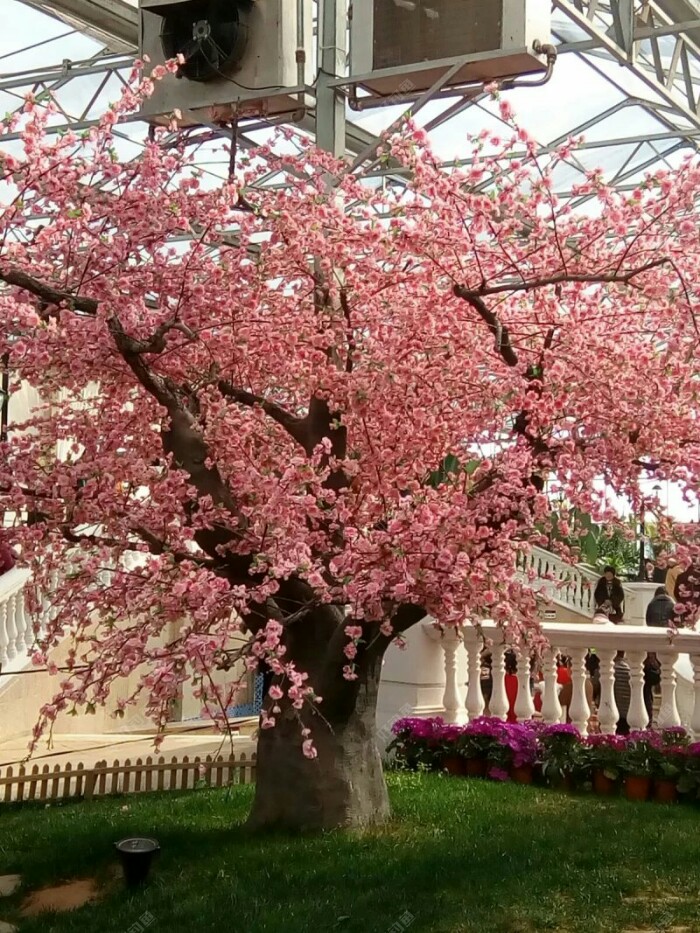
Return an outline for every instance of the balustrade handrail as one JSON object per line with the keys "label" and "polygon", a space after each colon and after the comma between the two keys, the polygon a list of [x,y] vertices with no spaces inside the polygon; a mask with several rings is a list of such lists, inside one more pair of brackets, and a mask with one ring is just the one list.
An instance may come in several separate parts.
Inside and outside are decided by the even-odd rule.
{"label": "balustrade handrail", "polygon": [[0,576],[0,665],[5,673],[20,669],[28,663],[30,650],[34,642],[34,634],[30,615],[25,606],[24,589],[32,575],[29,569],[21,567],[15,567]]}
{"label": "balustrade handrail", "polygon": [[[551,645],[562,648],[584,648],[613,647],[619,650],[653,652],[673,651],[683,654],[700,655],[700,632],[689,629],[680,629],[672,634],[665,628],[648,627],[644,625],[616,625],[612,623],[565,623],[541,622],[541,630]],[[460,630],[466,642],[474,643],[480,639],[480,631],[497,645],[506,644],[504,629],[492,620],[484,620],[475,625],[468,623]]]}
{"label": "balustrade handrail", "polygon": [[[507,692],[507,652],[511,645],[507,632],[492,619],[449,629],[426,620],[421,629],[430,640],[439,642],[444,653],[445,687],[443,702],[444,714],[449,722],[461,722],[482,715],[486,705],[481,687],[483,651],[489,649],[492,688],[488,703],[490,715],[503,719],[514,716],[519,720],[532,718],[536,710],[531,687],[536,681],[540,693],[541,715],[546,723],[561,722],[563,714],[585,735],[595,711],[597,727],[606,733],[614,733],[623,715],[627,728],[642,729],[652,720],[660,727],[676,726],[683,722],[700,741],[700,633],[692,628],[675,631],[635,624],[542,622],[540,627],[545,640],[537,657],[532,659],[526,646],[514,644],[515,656],[508,666],[517,672],[517,698],[513,708],[512,678]],[[687,708],[682,721],[677,700],[677,667],[680,662],[690,666],[690,674],[683,675],[692,695],[692,710]],[[647,658],[655,654],[660,672],[659,710],[652,712],[652,694],[645,684]],[[563,713],[559,698],[558,659],[563,653],[568,659],[571,683],[567,708]],[[588,660],[591,649],[596,652],[599,696],[591,707],[589,692],[593,687],[589,677]],[[465,705],[457,673],[462,649],[467,653],[467,692]],[[618,711],[616,693],[618,676],[628,684],[628,706],[621,715]],[[618,651],[621,665],[618,672]]]}
{"label": "balustrade handrail", "polygon": [[15,566],[10,570],[0,576],[0,602],[6,599],[20,589],[22,589],[26,583],[31,577],[31,571],[27,568]]}

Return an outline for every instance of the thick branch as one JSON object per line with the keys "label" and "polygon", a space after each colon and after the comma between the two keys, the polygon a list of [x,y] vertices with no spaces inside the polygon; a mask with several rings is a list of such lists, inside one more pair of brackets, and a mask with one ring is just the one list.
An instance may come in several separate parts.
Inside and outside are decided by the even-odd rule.
{"label": "thick branch", "polygon": [[453,290],[456,296],[463,299],[473,307],[488,326],[496,340],[495,348],[506,364],[511,367],[517,366],[518,358],[512,345],[508,328],[501,322],[497,316],[486,304],[480,296],[479,292],[472,291],[456,283]]}
{"label": "thick branch", "polygon": [[284,428],[290,436],[300,444],[308,452],[308,434],[306,420],[293,415],[281,406],[263,398],[224,380],[220,380],[217,385],[220,393],[224,397],[248,407],[259,407],[270,417]]}
{"label": "thick branch", "polygon": [[631,280],[642,273],[667,264],[673,264],[668,257],[663,257],[644,264],[625,273],[616,272],[602,273],[567,273],[563,272],[553,276],[539,278],[516,283],[488,286],[484,284],[474,291],[470,291],[460,286],[454,287],[457,295],[457,288],[462,289],[469,294],[474,294],[482,296],[494,295],[509,292],[523,291],[527,292],[537,288],[570,283],[595,284],[629,284]]}
{"label": "thick branch", "polygon": [[99,304],[95,299],[70,293],[53,287],[44,283],[21,271],[0,268],[0,279],[10,285],[18,287],[38,297],[45,303],[58,306],[67,304],[72,308],[85,314],[95,315]]}

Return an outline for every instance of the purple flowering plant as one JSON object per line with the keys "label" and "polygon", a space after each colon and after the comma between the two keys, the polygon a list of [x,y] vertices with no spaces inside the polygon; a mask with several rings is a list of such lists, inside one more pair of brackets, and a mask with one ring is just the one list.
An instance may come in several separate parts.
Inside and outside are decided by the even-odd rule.
{"label": "purple flowering plant", "polygon": [[570,776],[574,776],[584,771],[585,767],[585,761],[584,748],[579,730],[575,726],[568,724],[552,724],[544,727],[540,732],[538,738],[538,758],[544,777],[548,779],[560,780]]}
{"label": "purple flowering plant", "polygon": [[443,754],[443,744],[442,734],[445,724],[441,717],[424,718],[420,717],[406,717],[396,721],[392,727],[394,737],[387,747],[387,752],[394,752],[397,761],[411,768],[422,766],[427,767],[435,767],[440,761]]}

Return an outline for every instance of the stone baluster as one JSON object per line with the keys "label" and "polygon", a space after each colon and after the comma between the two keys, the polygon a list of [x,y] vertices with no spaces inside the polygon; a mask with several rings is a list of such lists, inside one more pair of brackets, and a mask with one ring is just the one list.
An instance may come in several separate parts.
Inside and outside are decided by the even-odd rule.
{"label": "stone baluster", "polygon": [[646,729],[648,721],[648,716],[644,702],[643,692],[644,682],[644,662],[647,652],[633,651],[627,651],[626,656],[630,669],[630,684],[631,696],[627,722],[632,730]]}
{"label": "stone baluster", "polygon": [[7,602],[0,602],[0,667],[5,665],[10,661],[8,647],[9,641],[7,623]]}
{"label": "stone baluster", "polygon": [[481,643],[474,630],[475,638],[465,639],[465,648],[468,658],[468,684],[466,702],[467,715],[470,721],[482,715],[484,710],[484,699],[481,687]]}
{"label": "stone baluster", "polygon": [[678,658],[678,652],[669,649],[656,653],[661,664],[661,699],[657,722],[658,728],[666,728],[680,725],[681,723],[676,697],[676,674],[674,666]]}
{"label": "stone baluster", "polygon": [[446,723],[464,723],[466,719],[466,710],[460,693],[457,676],[456,651],[462,641],[455,630],[451,628],[444,632],[441,641],[444,653],[445,681],[445,688],[443,697],[444,719]]}
{"label": "stone baluster", "polygon": [[509,705],[505,687],[505,663],[504,656],[507,646],[503,644],[499,645],[494,645],[492,651],[492,693],[489,705],[490,714],[500,720],[505,721],[508,713]]}
{"label": "stone baluster", "polygon": [[586,648],[576,648],[569,651],[572,659],[572,697],[569,709],[569,717],[573,725],[577,727],[582,734],[587,734],[587,726],[590,715],[590,709],[586,695],[586,685],[587,673],[585,665]]}
{"label": "stone baluster", "polygon": [[17,651],[19,655],[24,656],[28,655],[33,643],[31,627],[31,618],[25,607],[24,591],[22,590],[17,593],[16,610],[16,614],[18,634],[17,645]]}
{"label": "stone baluster", "polygon": [[542,707],[542,716],[545,723],[550,724],[561,722],[562,717],[562,708],[559,701],[557,677],[557,666],[556,662],[557,652],[555,648],[545,650],[543,658],[544,664],[544,689]]}
{"label": "stone baluster", "polygon": [[608,734],[615,734],[617,723],[619,719],[619,712],[615,702],[614,689],[614,661],[616,650],[609,649],[598,649],[597,653],[600,664],[599,668],[600,680],[600,701],[598,716],[601,732]]}
{"label": "stone baluster", "polygon": [[[693,680],[694,692],[694,697],[693,710],[690,722],[690,729],[695,741],[700,741],[700,654],[695,654],[690,656],[690,660],[692,664],[694,676]],[[2,648],[1,636],[0,638],[0,652]],[[0,637],[2,631],[0,622]]]}
{"label": "stone baluster", "polygon": [[517,660],[518,670],[517,676],[518,682],[518,691],[514,710],[517,720],[521,722],[532,719],[535,712],[535,708],[530,690],[530,679],[531,669],[530,658],[519,651]]}
{"label": "stone baluster", "polygon": [[7,650],[8,660],[12,661],[17,655],[16,640],[17,642],[17,632],[15,615],[14,610],[15,596],[14,594],[7,599],[3,600],[3,604],[5,608],[6,624]]}

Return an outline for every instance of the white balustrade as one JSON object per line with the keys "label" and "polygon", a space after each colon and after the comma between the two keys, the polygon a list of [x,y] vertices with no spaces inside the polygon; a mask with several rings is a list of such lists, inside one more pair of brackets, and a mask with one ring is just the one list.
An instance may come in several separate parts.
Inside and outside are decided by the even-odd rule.
{"label": "white balustrade", "polygon": [[462,645],[461,631],[453,627],[445,628],[429,623],[424,630],[434,639],[439,639],[444,652],[445,686],[443,698],[443,705],[444,709],[443,718],[446,722],[461,724],[467,721],[467,713],[461,693],[457,673],[457,651]]}
{"label": "white balustrade", "polygon": [[620,717],[614,694],[614,661],[617,650],[613,647],[597,648],[597,655],[599,659],[600,691],[600,700],[598,710],[598,719],[601,732],[605,734],[614,734]]}
{"label": "white balustrade", "polygon": [[[580,564],[570,564],[551,552],[534,546],[527,555],[522,555],[519,560],[519,576],[521,581],[532,587],[542,597],[572,612],[592,618],[595,610],[594,591],[600,576],[588,566]],[[656,589],[658,584],[642,583],[624,583],[625,603],[625,624],[644,624],[647,607]],[[529,578],[534,574],[534,579]]]}
{"label": "white balustrade", "polygon": [[631,695],[628,713],[626,718],[631,729],[636,730],[644,729],[648,726],[649,715],[644,702],[644,664],[646,652],[638,650],[626,651],[626,658],[630,671],[629,679]]}
{"label": "white balustrade", "polygon": [[24,587],[30,577],[30,571],[16,567],[0,576],[0,667],[6,672],[22,668],[28,661],[28,653],[34,641],[30,615],[25,609],[24,598]]}
{"label": "white balustrade", "polygon": [[[542,629],[551,646],[542,655],[544,679],[541,718],[549,724],[564,719],[557,681],[557,653],[571,658],[571,698],[567,711],[569,720],[586,734],[593,710],[589,702],[590,684],[586,667],[586,655],[593,648],[599,660],[600,696],[597,712],[600,731],[614,734],[620,717],[615,698],[615,657],[622,651],[629,668],[630,703],[626,718],[630,729],[645,729],[650,721],[644,698],[644,668],[647,654],[655,654],[661,664],[661,701],[656,723],[660,728],[684,724],[700,741],[700,632],[682,629],[670,640],[667,630],[636,625],[587,624],[544,622]],[[469,623],[458,631],[444,630],[431,623],[424,623],[423,629],[440,642],[444,655],[445,676],[444,713],[446,721],[462,722],[483,714],[485,705],[481,687],[481,659],[484,648],[491,653],[492,690],[488,705],[488,714],[505,721],[510,709],[506,688],[505,654],[511,647],[505,642],[502,629],[489,620],[474,626]],[[518,690],[513,712],[518,721],[536,716],[530,685],[530,658],[525,655],[518,657]],[[688,658],[693,672],[693,704],[683,716],[677,701],[676,669],[679,655]],[[458,682],[459,657],[462,650],[467,652],[468,687],[466,710],[463,703],[461,686]]]}
{"label": "white balustrade", "polygon": [[507,647],[503,642],[494,645],[492,651],[492,691],[489,709],[491,715],[505,722],[509,709],[509,702],[506,691],[505,682],[505,654]]}
{"label": "white balustrade", "polygon": [[557,649],[551,647],[544,652],[544,689],[542,705],[542,718],[548,725],[560,722],[562,718],[562,708],[559,699],[557,677]]}
{"label": "white balustrade", "polygon": [[466,705],[468,717],[470,721],[482,715],[484,711],[485,705],[481,685],[481,643],[474,628],[470,625],[471,633],[475,636],[468,641],[464,642],[468,657],[468,681]]}
{"label": "white balustrade", "polygon": [[514,708],[514,712],[518,720],[526,720],[532,718],[535,712],[534,704],[530,688],[531,666],[529,657],[525,654],[519,651],[517,658],[518,672],[517,670],[518,691]]}
{"label": "white balustrade", "polygon": [[[552,553],[539,547],[533,547],[529,554],[522,556],[519,563],[521,575],[525,580],[535,586],[543,596],[580,614],[592,616],[594,611],[593,594],[598,578],[594,571],[582,565],[571,565]],[[529,577],[534,570],[534,580],[530,582]]]}
{"label": "white balustrade", "polygon": [[666,728],[680,725],[681,721],[676,698],[676,685],[677,680],[675,666],[678,659],[678,652],[671,649],[667,649],[658,652],[657,656],[661,664],[661,701],[656,724],[661,728]]}
{"label": "white balustrade", "polygon": [[585,663],[587,651],[587,647],[572,647],[570,651],[571,662],[572,694],[568,710],[569,719],[582,733],[586,733],[591,712],[586,691],[587,672]]}

